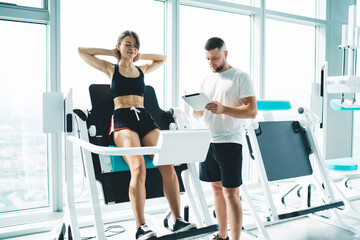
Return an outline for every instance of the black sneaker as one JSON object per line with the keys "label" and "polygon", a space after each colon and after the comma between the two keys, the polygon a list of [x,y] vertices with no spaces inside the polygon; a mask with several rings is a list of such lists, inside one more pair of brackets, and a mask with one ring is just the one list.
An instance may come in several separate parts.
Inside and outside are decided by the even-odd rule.
{"label": "black sneaker", "polygon": [[229,237],[225,238],[226,239],[221,238],[220,239],[218,234],[215,236],[214,237],[212,240],[229,240]]}
{"label": "black sneaker", "polygon": [[156,238],[157,235],[156,234],[154,231],[150,230],[146,224],[141,224],[136,233],[136,240],[144,240],[152,238]]}
{"label": "black sneaker", "polygon": [[197,228],[196,224],[190,223],[186,221],[180,217],[178,219],[177,217],[175,224],[173,226],[173,231],[176,232],[186,231],[191,229],[195,229]]}

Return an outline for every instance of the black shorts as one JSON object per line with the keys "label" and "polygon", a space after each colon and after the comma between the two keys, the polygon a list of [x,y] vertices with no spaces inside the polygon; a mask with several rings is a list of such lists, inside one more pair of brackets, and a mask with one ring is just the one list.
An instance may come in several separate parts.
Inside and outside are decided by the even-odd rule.
{"label": "black shorts", "polygon": [[200,176],[200,180],[208,182],[214,182],[221,181],[223,187],[230,188],[234,188],[239,187],[242,183],[242,145],[237,143],[211,143],[207,156],[205,161],[200,163],[200,169],[199,167]]}
{"label": "black shorts", "polygon": [[159,126],[155,122],[150,113],[144,108],[137,108],[136,110],[132,110],[129,108],[119,108],[114,111],[112,118],[109,135],[111,140],[113,140],[113,132],[125,129],[128,129],[137,133],[141,139],[147,134],[151,131],[155,129],[159,129]]}

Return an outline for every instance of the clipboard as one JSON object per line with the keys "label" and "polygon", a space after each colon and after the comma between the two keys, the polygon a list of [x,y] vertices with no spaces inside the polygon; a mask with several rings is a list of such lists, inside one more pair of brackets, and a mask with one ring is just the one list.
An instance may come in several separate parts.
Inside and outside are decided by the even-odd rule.
{"label": "clipboard", "polygon": [[210,103],[212,103],[212,101],[202,92],[198,93],[196,93],[183,96],[181,97],[196,111],[198,111],[205,110],[205,106]]}

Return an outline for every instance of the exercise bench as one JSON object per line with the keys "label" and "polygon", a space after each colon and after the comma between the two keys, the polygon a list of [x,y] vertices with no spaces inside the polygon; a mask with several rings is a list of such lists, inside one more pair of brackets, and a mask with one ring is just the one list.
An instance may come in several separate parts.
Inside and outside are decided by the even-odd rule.
{"label": "exercise bench", "polygon": [[[73,144],[80,146],[82,155],[86,178],[89,186],[93,220],[97,239],[106,239],[104,230],[98,190],[96,183],[100,183],[103,193],[105,205],[127,202],[129,201],[128,192],[130,177],[130,171],[122,156],[126,155],[154,155],[153,161],[145,156],[146,168],[146,198],[150,199],[164,196],[162,188],[162,178],[156,166],[173,164],[178,176],[181,194],[187,195],[190,205],[190,210],[194,212],[198,228],[188,231],[171,233],[155,238],[160,240],[191,239],[201,238],[218,231],[218,225],[213,225],[210,216],[202,189],[194,162],[204,161],[210,144],[210,132],[206,130],[191,130],[177,131],[169,130],[169,125],[174,123],[173,111],[164,111],[159,108],[154,89],[150,86],[146,86],[144,101],[145,108],[149,111],[160,128],[160,133],[157,146],[149,147],[120,148],[113,146],[108,136],[111,118],[114,108],[109,85],[103,84],[92,84],[89,88],[92,107],[91,111],[85,110],[73,109],[72,102],[72,90],[64,101],[64,130],[66,139],[65,144],[65,177],[66,201],[62,235],[68,239],[81,240],[75,204],[73,177]],[[168,228],[168,219],[164,219],[164,227]]]}

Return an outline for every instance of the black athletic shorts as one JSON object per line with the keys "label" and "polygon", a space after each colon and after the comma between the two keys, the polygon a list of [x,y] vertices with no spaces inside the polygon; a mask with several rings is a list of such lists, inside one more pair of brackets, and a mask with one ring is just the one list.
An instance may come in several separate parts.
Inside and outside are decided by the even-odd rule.
{"label": "black athletic shorts", "polygon": [[201,181],[212,182],[221,181],[223,187],[230,188],[234,188],[239,187],[242,183],[242,145],[237,143],[211,143],[208,152],[207,156],[205,161],[200,163],[199,173]]}
{"label": "black athletic shorts", "polygon": [[137,108],[133,110],[130,108],[119,108],[114,111],[111,121],[111,125],[109,135],[111,140],[113,140],[113,132],[125,129],[128,129],[137,133],[141,139],[147,134],[151,131],[155,129],[161,129],[156,123],[149,112],[144,108]]}

